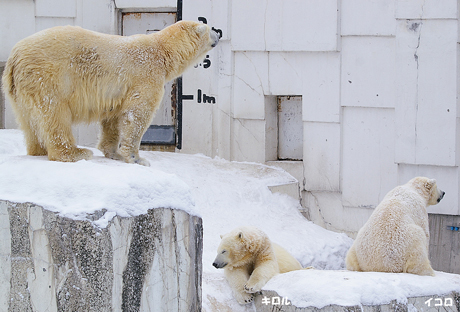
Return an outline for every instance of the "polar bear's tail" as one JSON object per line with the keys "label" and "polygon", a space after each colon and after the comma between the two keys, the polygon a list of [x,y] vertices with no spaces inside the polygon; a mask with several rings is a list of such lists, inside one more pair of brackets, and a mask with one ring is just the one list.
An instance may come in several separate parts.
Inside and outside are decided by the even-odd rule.
{"label": "polar bear's tail", "polygon": [[8,96],[12,99],[16,98],[15,97],[15,88],[13,72],[14,67],[14,63],[13,56],[12,56],[8,59],[2,78],[3,90],[7,96]]}

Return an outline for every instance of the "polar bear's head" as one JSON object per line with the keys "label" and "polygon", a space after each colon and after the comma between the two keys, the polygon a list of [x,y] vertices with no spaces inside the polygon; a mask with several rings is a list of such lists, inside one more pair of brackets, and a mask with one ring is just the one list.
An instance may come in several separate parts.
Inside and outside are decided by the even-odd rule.
{"label": "polar bear's head", "polygon": [[432,179],[424,177],[417,177],[408,182],[413,185],[427,200],[427,205],[434,205],[440,202],[444,196],[445,192],[437,188],[437,184],[435,179]]}
{"label": "polar bear's head", "polygon": [[241,266],[246,264],[253,260],[255,255],[262,250],[270,247],[271,243],[267,235],[260,230],[254,227],[239,227],[224,235],[221,235],[221,242],[218,248],[217,255],[212,265],[217,268],[223,268],[227,266]]}
{"label": "polar bear's head", "polygon": [[219,36],[211,27],[204,23],[192,21],[180,21],[167,27],[155,34],[160,40],[165,57],[165,62],[167,70],[166,80],[168,81],[179,76],[188,68],[199,63],[205,59],[207,53],[218,44]]}

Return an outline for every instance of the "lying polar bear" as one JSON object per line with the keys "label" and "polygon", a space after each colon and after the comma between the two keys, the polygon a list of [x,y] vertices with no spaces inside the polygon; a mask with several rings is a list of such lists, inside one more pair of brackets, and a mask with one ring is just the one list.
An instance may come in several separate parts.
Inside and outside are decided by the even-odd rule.
{"label": "lying polar bear", "polygon": [[222,236],[222,240],[218,248],[218,253],[214,261],[213,266],[217,268],[224,268],[225,275],[232,289],[235,298],[240,304],[244,304],[252,302],[254,293],[258,292],[271,278],[277,274],[302,269],[301,264],[287,251],[280,246],[272,242],[264,232],[254,227],[240,227]]}
{"label": "lying polar bear", "polygon": [[429,240],[428,217],[425,207],[439,203],[445,193],[437,188],[436,180],[424,177],[416,177],[404,185],[396,187],[388,193],[372,214],[367,222],[359,231],[357,237],[346,256],[346,269],[355,271],[400,272],[434,276],[434,272],[430,264],[428,256]]}

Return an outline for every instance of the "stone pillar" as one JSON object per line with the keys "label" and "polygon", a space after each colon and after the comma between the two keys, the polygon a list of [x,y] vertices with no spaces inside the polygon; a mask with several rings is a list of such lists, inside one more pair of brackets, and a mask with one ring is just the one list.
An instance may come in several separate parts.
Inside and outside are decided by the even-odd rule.
{"label": "stone pillar", "polygon": [[202,220],[183,211],[163,208],[149,210],[147,214],[129,218],[115,217],[105,229],[97,228],[89,221],[75,220],[63,217],[34,204],[28,203],[14,203],[0,200],[0,311],[50,311],[98,311],[201,311],[202,237]]}

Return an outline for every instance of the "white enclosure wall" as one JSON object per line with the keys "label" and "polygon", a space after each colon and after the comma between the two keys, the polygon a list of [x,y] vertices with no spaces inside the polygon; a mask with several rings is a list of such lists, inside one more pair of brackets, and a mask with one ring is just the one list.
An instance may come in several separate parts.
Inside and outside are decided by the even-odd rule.
{"label": "white enclosure wall", "polygon": [[[223,34],[219,45],[209,53],[205,61],[183,75],[183,94],[194,98],[183,102],[183,152],[204,154],[233,160],[258,162],[281,166],[293,174],[300,182],[304,212],[315,222],[327,228],[352,234],[359,229],[389,190],[417,175],[424,175],[437,179],[439,187],[446,191],[446,197],[440,204],[429,209],[430,213],[459,215],[459,176],[460,116],[458,103],[459,47],[459,6],[457,0],[225,0],[183,0],[183,20],[205,20]],[[0,67],[5,62],[14,43],[26,36],[47,27],[64,24],[72,24],[107,33],[120,33],[120,24],[117,18],[119,12],[163,12],[176,10],[177,0],[0,0]],[[279,102],[286,96],[294,96],[301,104],[301,130],[290,130],[293,136],[302,138],[302,153],[293,160],[281,161],[277,152],[287,139],[279,139]],[[97,126],[79,131],[79,144],[92,145],[96,140]],[[16,127],[14,119],[6,104],[5,127]]]}
{"label": "white enclosure wall", "polygon": [[[356,233],[388,191],[418,175],[436,178],[439,186],[448,194],[440,204],[429,209],[429,213],[459,215],[459,112],[457,96],[458,90],[459,59],[458,46],[459,37],[458,2],[454,0],[375,0],[325,0],[285,1],[281,0],[227,1],[200,0],[184,2],[184,20],[205,16],[209,24],[223,31],[223,37],[217,48],[209,53],[213,65],[205,70],[200,67],[184,74],[184,89],[191,95],[199,88],[217,99],[215,103],[184,102],[184,123],[188,130],[184,137],[184,151],[228,158],[232,160],[262,162],[280,166],[291,172],[300,182],[305,213],[315,222],[333,230]],[[273,152],[281,144],[272,133],[281,130],[274,114],[280,109],[277,99],[284,96],[301,96],[303,127],[303,154],[300,161],[279,161]]]}

